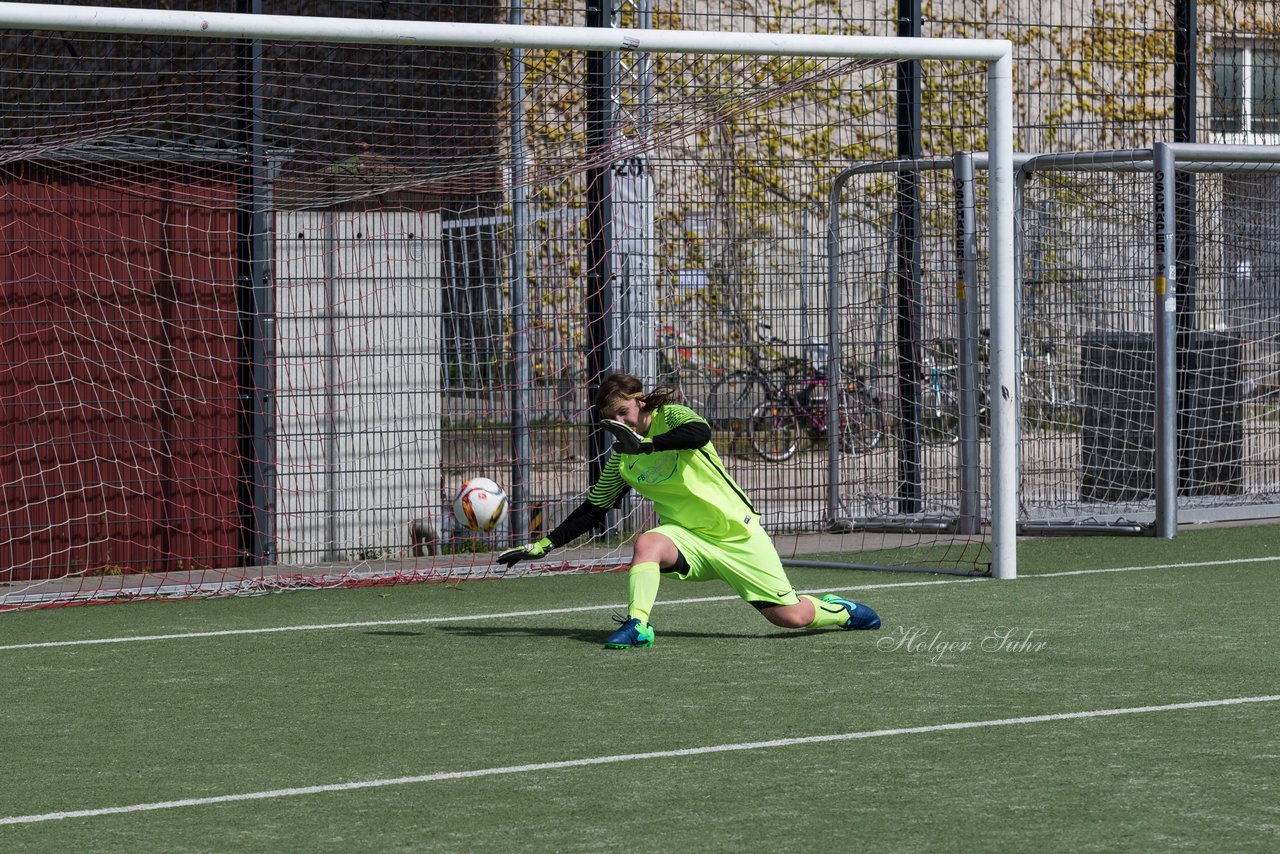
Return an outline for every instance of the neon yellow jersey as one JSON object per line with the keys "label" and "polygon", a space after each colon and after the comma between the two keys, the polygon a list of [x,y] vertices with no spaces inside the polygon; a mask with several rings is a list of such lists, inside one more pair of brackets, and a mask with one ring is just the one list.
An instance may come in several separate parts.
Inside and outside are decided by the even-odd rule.
{"label": "neon yellow jersey", "polygon": [[[648,454],[630,455],[614,454],[607,460],[599,478],[589,491],[588,498],[596,507],[613,507],[629,486],[652,502],[662,524],[676,525],[712,539],[733,540],[748,538],[753,527],[758,527],[758,514],[743,491],[727,472],[711,442],[696,449],[658,451]],[[654,411],[647,438],[652,439],[682,424],[705,421],[690,408],[668,403]]]}

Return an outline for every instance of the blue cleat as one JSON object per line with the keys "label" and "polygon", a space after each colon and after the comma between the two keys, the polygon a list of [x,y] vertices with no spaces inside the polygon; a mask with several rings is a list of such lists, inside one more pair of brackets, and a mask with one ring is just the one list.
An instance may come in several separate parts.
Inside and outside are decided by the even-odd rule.
{"label": "blue cleat", "polygon": [[839,605],[845,607],[849,613],[849,617],[843,625],[844,629],[850,630],[854,629],[861,630],[876,630],[880,628],[881,622],[877,613],[869,606],[839,597],[833,594],[827,594],[821,597],[822,601]]}
{"label": "blue cleat", "polygon": [[605,640],[604,649],[622,649],[651,647],[654,643],[655,635],[651,624],[641,625],[639,619],[633,618],[621,622],[620,627]]}

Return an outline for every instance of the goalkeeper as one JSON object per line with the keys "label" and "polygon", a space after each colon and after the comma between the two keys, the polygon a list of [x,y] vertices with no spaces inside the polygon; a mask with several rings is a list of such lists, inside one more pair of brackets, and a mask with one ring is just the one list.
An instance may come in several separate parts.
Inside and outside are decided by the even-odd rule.
{"label": "goalkeeper", "polygon": [[713,446],[709,424],[690,408],[670,402],[671,389],[660,388],[645,394],[639,378],[619,372],[604,378],[594,401],[604,427],[616,438],[613,451],[583,503],[544,539],[501,553],[496,560],[506,566],[541,557],[592,530],[631,488],[652,502],[660,524],[636,538],[628,576],[628,618],[605,640],[605,648],[622,649],[652,646],[655,635],[650,620],[662,573],[690,581],[722,580],[774,625],[794,629],[839,626],[846,629],[878,629],[881,621],[870,607],[829,594],[819,598],[795,592],[769,535],[760,526],[759,515],[739,485],[730,477]]}

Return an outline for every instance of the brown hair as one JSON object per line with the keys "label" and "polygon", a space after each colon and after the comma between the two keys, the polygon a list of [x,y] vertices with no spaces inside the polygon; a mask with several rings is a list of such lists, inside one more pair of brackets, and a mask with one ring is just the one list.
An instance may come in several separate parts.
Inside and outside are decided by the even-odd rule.
{"label": "brown hair", "polygon": [[674,393],[673,389],[665,387],[656,388],[646,394],[643,389],[643,383],[636,377],[626,373],[618,372],[606,376],[601,382],[594,399],[596,410],[602,413],[609,404],[618,399],[639,399],[643,410],[653,411],[670,402]]}

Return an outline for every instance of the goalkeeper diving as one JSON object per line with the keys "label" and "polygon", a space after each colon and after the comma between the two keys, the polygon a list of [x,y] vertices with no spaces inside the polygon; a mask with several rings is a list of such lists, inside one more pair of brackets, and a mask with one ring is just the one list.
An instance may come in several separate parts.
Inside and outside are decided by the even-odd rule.
{"label": "goalkeeper diving", "polygon": [[653,646],[655,635],[650,619],[662,575],[690,581],[722,580],[773,624],[784,628],[809,629],[836,626],[846,629],[879,629],[881,619],[866,605],[828,594],[820,598],[795,592],[769,535],[760,527],[760,516],[740,486],[730,477],[712,444],[709,424],[691,408],[671,402],[672,390],[661,387],[645,394],[640,379],[620,372],[603,379],[594,401],[604,429],[615,437],[613,451],[583,502],[545,538],[501,553],[496,560],[507,566],[542,557],[594,529],[632,488],[653,503],[660,524],[636,537],[628,575],[628,617],[605,641],[605,648],[622,649]]}

